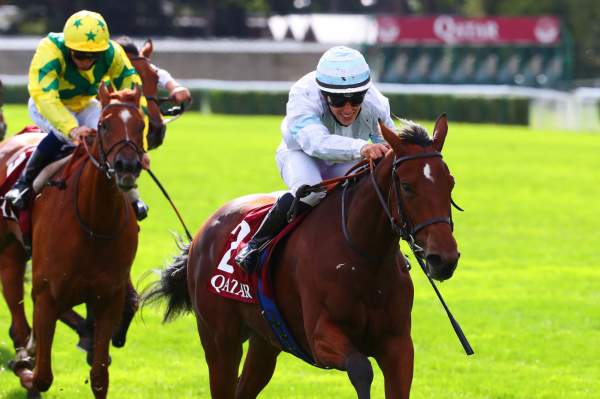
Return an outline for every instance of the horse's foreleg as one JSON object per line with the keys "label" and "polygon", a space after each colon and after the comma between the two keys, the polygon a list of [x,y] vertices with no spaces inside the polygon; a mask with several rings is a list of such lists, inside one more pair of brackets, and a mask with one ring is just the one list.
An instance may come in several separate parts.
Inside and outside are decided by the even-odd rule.
{"label": "horse's foreleg", "polygon": [[109,384],[109,377],[108,368],[110,364],[109,351],[109,346],[111,337],[120,315],[122,311],[124,299],[124,292],[123,290],[108,301],[103,301],[95,303],[93,307],[94,319],[94,338],[92,367],[90,372],[91,388],[96,399],[102,399],[106,398]]}
{"label": "horse's foreleg", "polygon": [[15,241],[8,244],[0,254],[0,278],[3,294],[11,315],[12,320],[9,330],[9,335],[13,342],[14,348],[18,351],[26,346],[31,330],[26,318],[24,307],[24,278],[26,262],[26,257],[25,252],[19,242]]}
{"label": "horse's foreleg", "polygon": [[249,345],[241,376],[238,381],[235,397],[239,399],[248,398],[256,398],[261,391],[271,379],[275,369],[277,357],[280,351],[262,338],[256,335],[251,335]]}
{"label": "horse's foreleg", "polygon": [[125,299],[125,303],[120,321],[117,329],[113,335],[112,340],[112,345],[118,348],[125,346],[126,336],[131,322],[139,306],[139,296],[132,283],[130,278],[127,285]]}
{"label": "horse's foreleg", "polygon": [[51,366],[51,351],[58,313],[56,308],[56,304],[50,293],[50,291],[47,287],[44,291],[38,293],[34,297],[34,312],[33,331],[35,343],[35,365],[33,377],[33,386],[38,390],[44,392],[50,388],[53,380],[53,376]]}
{"label": "horse's foreleg", "polygon": [[380,353],[375,357],[384,375],[386,398],[391,398],[408,399],[410,395],[410,391],[413,374],[414,352],[412,340],[409,333],[403,336],[391,338],[385,341],[382,345]]}
{"label": "horse's foreleg", "polygon": [[330,321],[327,315],[323,313],[317,322],[315,330],[313,334],[313,349],[316,360],[319,364],[347,371],[348,376],[356,391],[359,399],[370,399],[370,389],[373,378],[373,370],[368,358],[359,352],[352,344],[346,335],[340,328]]}

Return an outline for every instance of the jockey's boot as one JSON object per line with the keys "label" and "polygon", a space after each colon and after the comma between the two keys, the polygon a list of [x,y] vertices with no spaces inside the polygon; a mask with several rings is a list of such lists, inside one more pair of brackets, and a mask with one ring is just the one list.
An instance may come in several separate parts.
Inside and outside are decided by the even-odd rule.
{"label": "jockey's boot", "polygon": [[53,156],[49,156],[38,147],[35,150],[30,157],[22,173],[17,181],[11,189],[5,194],[4,198],[17,210],[24,210],[27,206],[33,194],[33,190],[32,186],[33,182],[41,170],[53,160]]}
{"label": "jockey's boot", "polygon": [[287,215],[294,201],[294,196],[290,193],[286,193],[279,198],[263,220],[260,226],[252,238],[248,243],[238,254],[235,259],[236,263],[247,273],[252,273],[257,266],[259,251],[265,244],[276,236],[288,223]]}
{"label": "jockey's boot", "polygon": [[147,204],[142,200],[142,199],[138,198],[131,202],[134,209],[135,214],[138,221],[144,220],[147,217],[149,208]]}

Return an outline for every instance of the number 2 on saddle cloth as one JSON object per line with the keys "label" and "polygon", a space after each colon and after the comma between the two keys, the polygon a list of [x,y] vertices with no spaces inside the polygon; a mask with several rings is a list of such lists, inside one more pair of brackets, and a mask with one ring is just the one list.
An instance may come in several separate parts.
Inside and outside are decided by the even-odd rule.
{"label": "number 2 on saddle cloth", "polygon": [[220,262],[208,283],[208,290],[220,296],[247,303],[259,303],[265,318],[283,349],[288,352],[313,365],[315,361],[299,347],[287,327],[275,303],[270,276],[275,265],[269,264],[270,257],[277,244],[300,224],[308,212],[296,216],[261,252],[257,271],[249,275],[242,270],[235,262],[235,256],[250,240],[273,204],[266,204],[249,211],[231,233],[223,248],[223,254]]}

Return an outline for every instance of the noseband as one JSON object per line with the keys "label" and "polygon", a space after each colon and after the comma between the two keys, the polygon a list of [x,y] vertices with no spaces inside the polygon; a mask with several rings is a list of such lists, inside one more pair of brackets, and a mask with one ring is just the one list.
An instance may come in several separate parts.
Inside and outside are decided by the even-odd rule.
{"label": "noseband", "polygon": [[[114,149],[117,153],[128,147],[132,148],[136,153],[140,162],[143,155],[144,151],[140,149],[136,143],[130,140],[128,136],[112,145],[106,152],[102,137],[106,129],[103,126],[103,121],[107,118],[105,117],[99,121],[97,130],[98,134],[97,135],[99,143],[99,160],[96,160],[89,149],[85,140],[82,141],[90,159],[94,166],[104,173],[108,179],[112,178],[115,172],[114,169],[108,160],[108,157]],[[108,103],[102,110],[101,112],[102,116],[108,109],[118,107],[124,107],[134,110],[143,118],[138,107],[131,103],[119,102]]]}
{"label": "noseband", "polygon": [[[375,192],[384,211],[388,218],[391,230],[407,242],[417,257],[423,254],[423,249],[416,244],[415,235],[424,228],[431,225],[441,223],[448,224],[453,230],[453,222],[450,208],[449,217],[443,216],[436,216],[416,225],[412,224],[406,214],[403,200],[400,188],[400,181],[396,171],[399,165],[404,162],[416,159],[442,157],[442,153],[433,151],[400,157],[394,157],[392,168],[392,183],[389,191],[394,190],[396,197],[396,205],[399,223],[392,213],[389,204],[389,198],[387,202],[375,179],[373,162],[369,161],[370,178]],[[346,204],[347,190],[350,185],[349,179],[343,183],[342,204],[341,208],[342,212],[342,230],[347,243],[356,252],[362,256],[370,260],[375,260],[376,258],[357,247],[352,241],[347,228],[346,216]],[[462,209],[456,205],[451,198],[451,205],[462,211]]]}

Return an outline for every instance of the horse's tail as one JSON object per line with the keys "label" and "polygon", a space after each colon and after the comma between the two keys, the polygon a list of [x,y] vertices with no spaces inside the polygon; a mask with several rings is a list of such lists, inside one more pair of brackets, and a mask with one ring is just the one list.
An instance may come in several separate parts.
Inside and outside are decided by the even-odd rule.
{"label": "horse's tail", "polygon": [[187,286],[187,266],[189,249],[191,244],[189,243],[181,246],[181,253],[173,258],[172,264],[162,271],[160,280],[156,281],[147,288],[142,295],[142,302],[144,306],[166,298],[168,301],[165,313],[163,318],[163,322],[167,322],[175,318],[181,314],[186,313],[191,311],[191,302]]}

